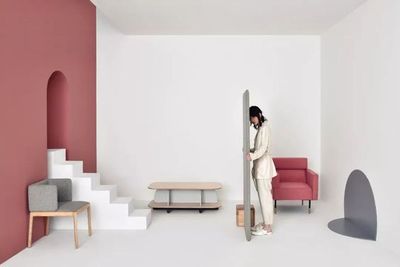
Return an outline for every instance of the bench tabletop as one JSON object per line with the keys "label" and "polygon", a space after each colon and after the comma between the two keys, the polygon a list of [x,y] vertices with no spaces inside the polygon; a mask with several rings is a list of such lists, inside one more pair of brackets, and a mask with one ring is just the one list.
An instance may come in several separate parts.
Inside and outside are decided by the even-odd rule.
{"label": "bench tabletop", "polygon": [[219,183],[213,182],[155,182],[151,184],[150,184],[148,188],[150,189],[161,190],[215,190],[223,188],[221,187],[223,186]]}

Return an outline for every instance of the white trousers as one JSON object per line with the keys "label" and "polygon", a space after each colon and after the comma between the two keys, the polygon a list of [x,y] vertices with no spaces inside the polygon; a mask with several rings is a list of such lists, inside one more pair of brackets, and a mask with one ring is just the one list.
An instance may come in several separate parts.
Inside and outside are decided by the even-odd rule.
{"label": "white trousers", "polygon": [[273,223],[273,206],[272,189],[272,185],[271,183],[272,179],[254,179],[253,177],[254,184],[257,191],[260,204],[261,212],[263,219],[264,224],[268,224],[272,225]]}

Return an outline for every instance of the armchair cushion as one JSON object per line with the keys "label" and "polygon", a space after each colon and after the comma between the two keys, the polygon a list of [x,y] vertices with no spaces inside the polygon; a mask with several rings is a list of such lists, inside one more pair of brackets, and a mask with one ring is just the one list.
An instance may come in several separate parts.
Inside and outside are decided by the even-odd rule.
{"label": "armchair cushion", "polygon": [[67,202],[61,202],[57,203],[59,204],[57,211],[64,212],[75,212],[77,211],[84,206],[88,204],[89,204],[89,202],[81,201],[69,201]]}
{"label": "armchair cushion", "polygon": [[312,193],[311,187],[308,184],[299,182],[281,182],[277,188],[274,188],[274,192],[273,192],[276,200],[300,200],[311,199]]}
{"label": "armchair cushion", "polygon": [[306,183],[306,171],[302,169],[295,170],[293,169],[288,170],[284,169],[280,169],[276,172],[279,172],[281,179],[280,177],[280,182],[299,182]]}

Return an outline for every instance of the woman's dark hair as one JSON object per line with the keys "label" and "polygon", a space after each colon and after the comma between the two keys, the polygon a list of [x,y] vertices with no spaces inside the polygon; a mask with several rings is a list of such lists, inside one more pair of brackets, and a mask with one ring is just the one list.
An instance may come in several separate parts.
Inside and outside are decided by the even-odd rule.
{"label": "woman's dark hair", "polygon": [[257,129],[262,126],[263,122],[267,121],[267,120],[262,114],[262,113],[261,109],[257,106],[251,106],[249,109],[250,118],[251,117],[257,117],[259,121],[259,124],[257,125],[253,125],[255,129]]}

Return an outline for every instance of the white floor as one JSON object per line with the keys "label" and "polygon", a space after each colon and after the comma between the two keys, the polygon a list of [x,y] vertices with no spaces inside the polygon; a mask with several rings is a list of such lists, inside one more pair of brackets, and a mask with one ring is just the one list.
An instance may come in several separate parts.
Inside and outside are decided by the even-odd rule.
{"label": "white floor", "polygon": [[244,230],[235,226],[235,202],[225,203],[220,211],[207,211],[201,214],[196,211],[174,211],[168,215],[165,211],[154,211],[152,223],[148,231],[128,231],[124,230],[108,231],[95,231],[92,237],[88,238],[85,230],[80,232],[81,247],[75,251],[73,243],[73,235],[71,231],[56,231],[34,243],[32,248],[24,250],[6,262],[4,266],[105,266],[199,266],[203,267],[214,266],[336,266],[400,266],[400,253],[399,244],[384,244],[377,242],[354,239],[335,234],[326,227],[327,223],[341,215],[341,210],[334,211],[322,202],[318,202],[310,215],[306,212],[306,206],[283,203],[278,208],[278,213],[275,217],[274,232],[272,236],[253,237],[251,242],[245,241]]}

